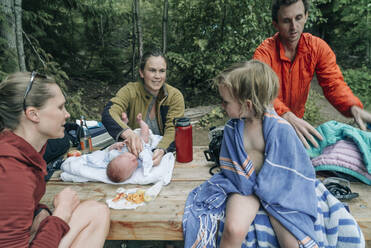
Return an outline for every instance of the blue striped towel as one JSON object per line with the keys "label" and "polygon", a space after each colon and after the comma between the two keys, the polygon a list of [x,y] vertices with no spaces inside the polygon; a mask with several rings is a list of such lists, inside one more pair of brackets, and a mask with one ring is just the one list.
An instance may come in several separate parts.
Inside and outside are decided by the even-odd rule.
{"label": "blue striped towel", "polygon": [[267,214],[272,215],[294,235],[300,242],[302,247],[342,247],[360,247],[364,246],[364,239],[362,233],[352,216],[348,213],[340,202],[335,199],[315,177],[314,169],[304,148],[292,127],[284,120],[277,116],[275,112],[265,114],[263,122],[263,131],[266,144],[265,149],[265,160],[261,170],[257,176],[252,163],[244,149],[243,138],[244,120],[231,120],[226,124],[220,157],[220,162],[222,171],[192,191],[187,198],[183,219],[183,227],[185,247],[214,247],[218,245],[223,228],[226,202],[229,193],[238,193],[244,195],[256,194],[261,202],[261,207],[255,219],[250,228],[243,247],[279,247]]}

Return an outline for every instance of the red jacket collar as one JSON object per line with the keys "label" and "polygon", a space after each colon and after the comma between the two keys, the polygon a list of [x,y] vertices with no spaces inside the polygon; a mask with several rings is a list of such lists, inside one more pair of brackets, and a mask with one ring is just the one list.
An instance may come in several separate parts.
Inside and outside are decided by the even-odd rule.
{"label": "red jacket collar", "polygon": [[29,166],[34,166],[42,170],[46,175],[46,163],[43,157],[46,147],[46,143],[43,147],[39,153],[25,140],[21,137],[15,134],[11,131],[2,131],[0,134],[0,156],[12,157],[25,164]]}
{"label": "red jacket collar", "polygon": [[[309,48],[307,44],[307,40],[309,35],[311,35],[308,33],[302,33],[302,34],[299,40],[297,50],[296,57],[301,56],[309,52]],[[283,60],[291,62],[285,55],[285,52],[284,47],[279,37],[279,33],[277,32],[273,37],[276,42],[279,55],[281,60]]]}

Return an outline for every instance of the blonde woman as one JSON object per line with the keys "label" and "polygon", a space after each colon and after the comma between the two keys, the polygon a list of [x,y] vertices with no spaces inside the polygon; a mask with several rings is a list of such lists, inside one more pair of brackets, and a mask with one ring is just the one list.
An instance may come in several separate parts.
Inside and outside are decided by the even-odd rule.
{"label": "blonde woman", "polygon": [[103,247],[109,228],[109,210],[106,205],[93,201],[87,201],[81,202],[75,191],[67,187],[54,197],[54,212],[50,211],[47,206],[40,204],[41,199],[45,192],[46,188],[44,177],[46,173],[46,164],[42,156],[45,150],[47,140],[51,138],[60,138],[64,136],[64,125],[70,116],[65,107],[65,98],[60,88],[53,79],[41,75],[35,72],[27,72],[11,74],[0,85],[0,221],[0,247]]}

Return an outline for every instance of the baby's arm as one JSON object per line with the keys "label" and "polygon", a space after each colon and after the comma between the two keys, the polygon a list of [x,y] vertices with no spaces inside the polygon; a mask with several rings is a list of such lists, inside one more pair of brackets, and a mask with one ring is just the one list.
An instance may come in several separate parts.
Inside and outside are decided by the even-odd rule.
{"label": "baby's arm", "polygon": [[245,239],[248,232],[249,228],[255,217],[259,209],[260,203],[259,199],[254,195],[245,196],[238,194],[231,194],[228,199],[226,209],[226,215],[224,228],[220,245],[220,247],[241,247],[242,243]]}
{"label": "baby's arm", "polygon": [[115,150],[120,150],[124,147],[125,143],[123,142],[117,142],[113,144],[108,148],[108,151]]}

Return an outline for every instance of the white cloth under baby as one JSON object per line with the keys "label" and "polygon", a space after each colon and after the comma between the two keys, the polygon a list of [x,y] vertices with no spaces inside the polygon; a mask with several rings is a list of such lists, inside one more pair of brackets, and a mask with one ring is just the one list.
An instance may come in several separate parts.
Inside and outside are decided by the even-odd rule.
{"label": "white cloth under baby", "polygon": [[96,181],[112,184],[146,184],[155,183],[161,181],[166,185],[170,182],[175,162],[175,156],[171,153],[167,153],[162,159],[159,165],[151,168],[150,172],[148,176],[144,176],[143,167],[137,168],[134,172],[130,178],[123,182],[119,183],[114,183],[110,181],[106,174],[106,168],[99,168],[87,166],[87,163],[83,161],[82,157],[73,157],[69,158],[63,163],[61,168],[63,172],[62,172],[60,176],[63,181],[81,182]]}
{"label": "white cloth under baby", "polygon": [[152,159],[152,148],[156,147],[162,137],[162,136],[150,134],[151,140],[149,144],[145,145],[143,150],[139,156],[139,161],[142,161],[141,165],[136,169],[131,177],[122,183],[114,183],[110,181],[106,174],[106,167],[110,160],[118,153],[123,153],[117,150],[107,151],[109,150],[97,151],[92,153],[78,157],[69,157],[62,163],[61,170],[62,168],[61,179],[64,181],[81,182],[94,181],[98,181],[113,184],[146,184],[155,183],[161,180],[165,186],[170,182],[175,162],[175,158],[173,154],[169,153],[164,156],[158,166],[152,167],[153,164]]}

